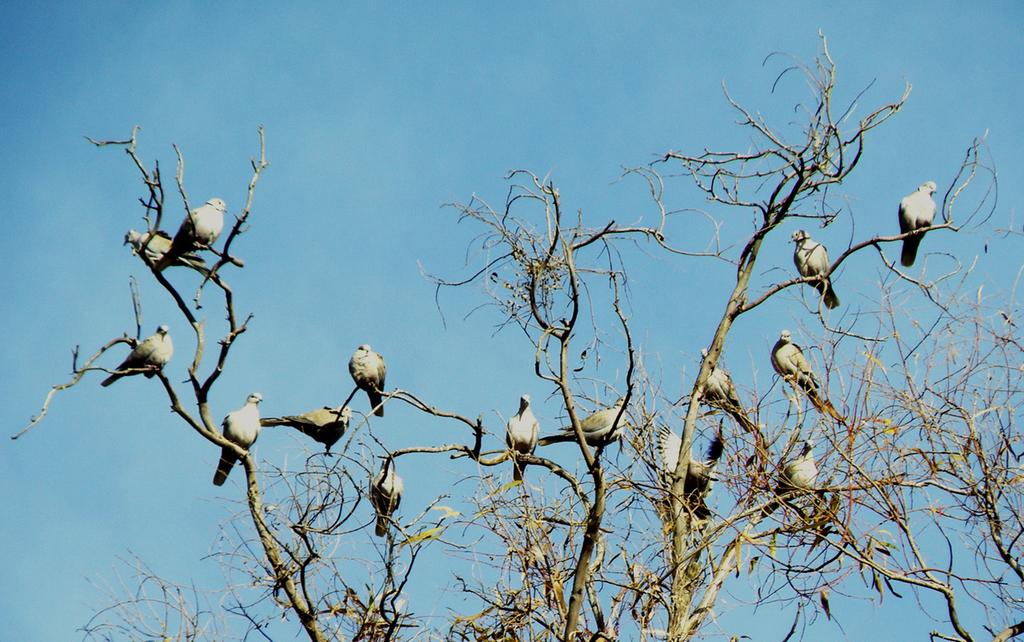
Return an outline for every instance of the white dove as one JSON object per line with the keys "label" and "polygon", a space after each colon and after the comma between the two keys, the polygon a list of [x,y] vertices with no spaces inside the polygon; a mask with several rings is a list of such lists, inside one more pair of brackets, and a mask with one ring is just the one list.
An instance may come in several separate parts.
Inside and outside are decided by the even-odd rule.
{"label": "white dove", "polygon": [[826,248],[821,244],[815,241],[803,230],[795,230],[791,237],[795,244],[793,260],[801,276],[806,277],[820,277],[819,280],[809,283],[819,291],[827,308],[834,309],[840,305],[840,301],[833,288],[830,280],[826,275],[830,266]]}
{"label": "white dove", "polygon": [[[167,325],[162,325],[157,328],[155,333],[146,338],[139,343],[115,370],[119,371],[112,374],[101,382],[101,386],[105,387],[110,385],[122,377],[131,375],[142,374],[147,378],[152,378],[157,370],[162,369],[170,360],[173,354],[173,344],[169,335],[169,329]],[[134,372],[120,372],[126,370],[138,370]]]}
{"label": "white dove", "polygon": [[506,443],[512,455],[514,466],[514,480],[522,481],[524,467],[516,458],[516,453],[533,454],[538,442],[539,423],[532,412],[530,405],[530,396],[525,394],[521,396],[519,409],[518,413],[509,418],[506,427]]}
{"label": "white dove", "polygon": [[170,246],[155,266],[156,270],[161,271],[176,261],[182,256],[198,249],[209,248],[216,240],[223,229],[226,210],[226,203],[221,198],[212,198],[202,206],[192,211],[186,216],[174,237]]}
{"label": "white dove", "polygon": [[369,492],[369,497],[377,515],[376,520],[375,534],[381,538],[386,534],[389,522],[394,511],[399,507],[404,487],[403,481],[395,471],[395,461],[390,458],[385,461],[380,471],[371,481]]}
{"label": "white dove", "polygon": [[349,361],[349,371],[358,388],[366,391],[371,408],[377,417],[384,417],[382,394],[385,385],[386,365],[381,355],[373,351],[369,345],[363,344],[356,349]]}
{"label": "white dove", "polygon": [[[260,431],[261,427],[258,405],[262,400],[262,394],[255,392],[248,396],[245,405],[241,408],[228,413],[224,418],[222,424],[223,437],[244,449],[250,448],[256,440]],[[222,447],[222,453],[213,480],[213,484],[219,486],[223,485],[238,458],[234,450],[227,447]]]}
{"label": "white dove", "polygon": [[[898,215],[901,234],[928,227],[932,225],[936,211],[936,205],[931,196],[937,188],[935,181],[928,181],[918,187],[916,191],[902,199],[899,206]],[[901,259],[902,266],[911,267],[915,261],[918,248],[925,234],[919,234],[903,240]]]}

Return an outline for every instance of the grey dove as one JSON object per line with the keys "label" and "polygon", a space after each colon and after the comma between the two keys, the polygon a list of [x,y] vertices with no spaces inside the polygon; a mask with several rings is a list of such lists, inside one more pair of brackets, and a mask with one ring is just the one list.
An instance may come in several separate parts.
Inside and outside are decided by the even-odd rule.
{"label": "grey dove", "polygon": [[389,457],[384,463],[380,471],[371,481],[369,492],[369,497],[376,514],[375,534],[381,538],[387,533],[388,525],[392,515],[399,506],[404,488],[404,482],[395,471],[395,461]]}
{"label": "grey dove", "polygon": [[530,407],[530,396],[525,394],[521,397],[518,412],[507,420],[506,431],[506,442],[513,460],[514,470],[513,476],[515,481],[519,481],[523,479],[524,466],[516,458],[517,453],[533,454],[538,442],[539,424]]}
{"label": "grey dove", "polygon": [[180,257],[196,250],[209,248],[216,240],[223,229],[226,210],[225,202],[219,198],[212,198],[203,205],[193,210],[186,216],[174,237],[170,246],[155,266],[156,270],[161,271],[176,262]]}
{"label": "grey dove", "polygon": [[[748,432],[758,437],[760,433],[759,427],[747,416],[734,384],[728,371],[716,364],[712,369],[705,384],[703,395],[703,399],[707,404],[721,409],[729,414]],[[702,352],[702,358],[707,358],[708,352],[706,348]]]}
{"label": "grey dove", "polygon": [[[937,187],[935,181],[928,181],[918,187],[916,191],[900,200],[898,215],[901,234],[932,226],[936,211],[936,205],[932,197]],[[906,267],[912,266],[916,259],[918,248],[925,234],[919,234],[903,239],[901,258],[902,265]]]}
{"label": "grey dove", "polygon": [[826,413],[839,420],[843,420],[829,401],[820,395],[818,381],[799,345],[792,342],[790,330],[783,330],[771,353],[771,361],[774,369],[784,379],[805,392],[812,403],[819,411]]}
{"label": "grey dove", "polygon": [[813,489],[816,482],[818,472],[812,451],[814,443],[810,440],[806,440],[803,445],[800,455],[796,458],[786,463],[780,475],[779,488],[780,492],[805,491]]}
{"label": "grey dove", "polygon": [[[625,398],[619,398],[612,407],[598,410],[581,421],[581,428],[587,445],[592,447],[605,446],[615,441],[621,436],[625,423],[625,416],[619,417]],[[576,435],[571,425],[563,428],[562,433],[542,438],[537,443],[542,446],[563,442],[576,441]]]}
{"label": "grey dove", "polygon": [[[762,509],[764,515],[770,514],[779,506],[781,502],[790,503],[790,496],[807,492],[813,490],[817,479],[818,471],[812,452],[813,442],[809,439],[803,443],[800,455],[786,462],[780,472],[777,486],[775,492],[781,499],[770,502]],[[802,514],[804,513],[794,506]]]}
{"label": "grey dove", "polygon": [[830,265],[826,248],[821,244],[815,241],[803,230],[795,230],[791,237],[795,245],[793,259],[800,275],[806,278],[818,276],[818,280],[808,283],[816,288],[823,298],[826,307],[833,309],[840,305],[839,299],[835,292],[830,279],[826,276]]}
{"label": "grey dove", "polygon": [[[163,258],[171,246],[172,240],[163,230],[141,233],[131,228],[125,235],[124,244],[132,246],[132,253],[138,255],[142,252],[150,265],[155,265]],[[192,253],[186,253],[177,257],[175,264],[191,267],[205,274],[207,273],[204,259]]]}
{"label": "grey dove", "polygon": [[373,351],[369,345],[363,344],[356,349],[349,361],[349,371],[356,385],[367,393],[370,405],[377,417],[384,417],[382,394],[385,386],[386,366],[381,355]]}
{"label": "grey dove", "polygon": [[[724,451],[724,442],[720,433],[710,442],[705,461],[698,461],[691,456],[686,472],[683,491],[686,503],[691,509],[697,519],[705,519],[711,514],[705,502],[705,498],[711,489],[714,469]],[[665,426],[658,426],[658,433],[663,474],[668,480],[678,465],[678,457],[682,442],[681,437]]]}
{"label": "grey dove", "polygon": [[[162,369],[170,360],[173,355],[173,344],[170,337],[168,326],[162,325],[157,328],[155,333],[146,338],[136,345],[122,363],[117,367],[115,372],[101,382],[101,386],[105,387],[110,385],[122,377],[142,374],[147,378],[152,378],[157,370]],[[133,372],[123,372],[127,370],[136,370]]]}
{"label": "grey dove", "polygon": [[[228,413],[224,418],[222,424],[222,431],[224,438],[247,450],[253,445],[257,438],[261,428],[258,406],[262,399],[262,394],[255,392],[248,396],[245,405],[241,408]],[[213,485],[220,486],[224,484],[231,470],[238,458],[234,450],[223,446],[221,456],[213,478]]]}
{"label": "grey dove", "polygon": [[261,427],[282,426],[292,427],[325,446],[325,451],[329,453],[332,446],[344,435],[351,421],[352,411],[350,407],[334,407],[325,406],[300,415],[266,418],[260,420]]}

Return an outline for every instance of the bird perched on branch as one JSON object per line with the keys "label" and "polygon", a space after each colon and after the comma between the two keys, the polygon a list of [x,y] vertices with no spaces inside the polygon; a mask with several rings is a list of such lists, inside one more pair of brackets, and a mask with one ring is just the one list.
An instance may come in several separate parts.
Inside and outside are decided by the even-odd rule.
{"label": "bird perched on branch", "polygon": [[115,372],[101,382],[101,386],[106,387],[123,377],[142,374],[147,378],[151,378],[170,361],[173,354],[173,344],[169,335],[169,328],[165,324],[157,327],[156,332],[143,340],[136,345],[122,363],[117,367]]}
{"label": "bird perched on branch", "polygon": [[818,280],[808,283],[816,288],[823,298],[826,307],[833,309],[839,306],[840,302],[827,275],[830,265],[826,248],[821,244],[815,241],[803,230],[795,230],[791,237],[795,245],[793,259],[800,275],[804,277],[818,277]]}
{"label": "bird perched on branch", "polygon": [[363,344],[356,349],[349,361],[349,371],[356,385],[367,393],[370,405],[377,417],[384,417],[382,394],[385,386],[386,366],[381,355],[373,351],[369,344]]}
{"label": "bird perched on branch", "polygon": [[841,422],[842,418],[828,400],[820,395],[818,381],[800,347],[791,341],[791,334],[789,330],[783,330],[771,353],[771,360],[774,370],[787,381],[804,391],[815,407],[821,412],[826,413]]}
{"label": "bird perched on branch", "polygon": [[[143,252],[149,264],[154,265],[161,261],[173,243],[171,237],[161,230],[150,232],[141,233],[131,228],[125,235],[124,244],[132,246],[132,253],[137,255]],[[175,264],[190,267],[205,275],[208,271],[202,258],[190,252],[177,257]]]}
{"label": "bird perched on branch", "polygon": [[282,426],[288,426],[294,428],[325,446],[325,450],[329,454],[332,446],[344,435],[351,421],[352,411],[348,406],[342,407],[333,407],[325,406],[300,415],[260,419],[261,427]]}
{"label": "bird perched on branch", "polygon": [[780,505],[780,501],[788,503],[790,498],[794,495],[805,493],[813,490],[817,480],[818,470],[812,453],[813,441],[809,439],[804,442],[800,454],[795,458],[785,463],[779,474],[779,478],[775,493],[782,499],[771,502],[764,507],[763,514],[767,515],[774,511]]}
{"label": "bird perched on branch", "polygon": [[[258,406],[262,399],[262,394],[255,392],[248,396],[245,405],[241,408],[228,413],[224,418],[222,424],[222,431],[224,438],[244,449],[249,449],[257,439],[261,426]],[[223,485],[238,457],[233,449],[226,447],[222,447],[222,453],[213,480],[213,484],[219,486]]]}
{"label": "bird perched on branch", "polygon": [[515,481],[521,481],[523,477],[524,466],[516,458],[517,453],[533,454],[538,442],[539,424],[530,407],[530,396],[523,394],[521,398],[518,413],[510,417],[506,426],[506,442],[511,454],[514,466],[514,472],[513,476]]}
{"label": "bird perched on branch", "polygon": [[212,198],[202,206],[193,210],[186,216],[170,244],[160,260],[155,265],[155,270],[160,271],[173,264],[181,257],[196,250],[209,248],[216,240],[223,229],[226,210],[225,202],[219,198]]}
{"label": "bird perched on branch", "polygon": [[[703,400],[709,405],[721,409],[733,417],[741,426],[744,430],[756,436],[760,434],[759,427],[747,416],[734,384],[728,371],[716,364],[712,369],[705,384],[703,395]],[[709,353],[705,348],[702,352],[702,357],[706,359]]]}
{"label": "bird perched on branch", "polygon": [[[691,456],[685,476],[683,493],[687,504],[693,511],[696,519],[705,519],[711,514],[705,502],[705,498],[710,491],[714,480],[714,469],[724,451],[724,442],[720,431],[710,442],[705,461],[698,461]],[[666,479],[670,479],[678,464],[678,458],[682,440],[678,435],[665,426],[658,426],[658,433],[663,474]]]}
{"label": "bird perched on branch", "polygon": [[803,491],[812,490],[816,482],[818,472],[812,451],[814,442],[808,438],[803,444],[800,455],[796,458],[786,463],[780,475],[779,486],[779,492]]}
{"label": "bird perched on branch", "polygon": [[403,481],[395,471],[395,461],[389,457],[385,461],[380,471],[371,481],[369,492],[369,497],[376,513],[376,521],[375,534],[381,538],[386,534],[389,522],[394,511],[399,507],[404,487]]}
{"label": "bird perched on branch", "polygon": [[[902,199],[899,206],[898,215],[901,234],[932,226],[936,211],[936,205],[932,197],[937,187],[935,181],[928,181],[918,187],[916,191]],[[924,237],[924,233],[903,239],[901,258],[901,264],[906,267],[913,266],[919,246]]]}
{"label": "bird perched on branch", "polygon": [[[581,421],[580,425],[587,445],[592,447],[605,446],[615,441],[621,436],[625,423],[625,417],[619,415],[625,398],[619,398],[612,407],[598,410]],[[563,428],[562,433],[542,438],[537,443],[542,446],[563,442],[576,441],[576,435],[571,425]]]}

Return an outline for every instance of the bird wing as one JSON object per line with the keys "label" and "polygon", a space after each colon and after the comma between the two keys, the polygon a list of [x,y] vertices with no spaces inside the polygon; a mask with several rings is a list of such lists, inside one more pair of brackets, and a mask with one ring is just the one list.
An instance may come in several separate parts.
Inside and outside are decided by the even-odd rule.
{"label": "bird wing", "polygon": [[911,223],[909,209],[911,196],[901,198],[898,211],[898,217],[901,234],[911,231],[913,228]]}
{"label": "bird wing", "polygon": [[156,335],[151,335],[138,344],[129,354],[117,369],[122,370],[128,368],[133,368],[146,366],[149,362],[150,357],[155,353],[159,343],[159,337]]}
{"label": "bird wing", "polygon": [[791,365],[784,362],[783,355],[783,350],[788,345],[779,339],[773,347],[771,354],[771,360],[774,370],[781,376],[785,377],[790,375],[788,369]]}
{"label": "bird wing", "polygon": [[611,430],[615,419],[618,414],[618,407],[613,407],[600,410],[592,414],[581,422],[581,427],[585,436],[591,438],[598,438],[603,436]]}
{"label": "bird wing", "polygon": [[674,471],[678,463],[678,456],[681,445],[681,438],[671,430],[664,426],[658,426],[658,434],[660,449],[661,462],[666,472],[670,473]]}
{"label": "bird wing", "polygon": [[293,418],[298,422],[317,427],[325,427],[340,422],[344,421],[341,415],[341,411],[328,407],[321,407]]}
{"label": "bird wing", "polygon": [[378,388],[383,391],[385,385],[386,375],[386,364],[382,356],[378,353],[374,353],[373,355],[376,361],[376,376]]}
{"label": "bird wing", "polygon": [[777,344],[777,348],[773,353],[779,374],[785,377],[789,377],[797,374],[799,370],[797,363],[797,357],[798,351],[792,343],[781,343],[781,345]]}
{"label": "bird wing", "polygon": [[810,365],[804,355],[800,346],[794,343],[789,344],[790,349],[786,355],[795,373],[802,374],[807,374],[813,376]]}
{"label": "bird wing", "polygon": [[827,251],[824,245],[812,241],[812,245],[808,257],[808,266],[812,274],[821,275],[827,272],[829,265],[829,261]]}

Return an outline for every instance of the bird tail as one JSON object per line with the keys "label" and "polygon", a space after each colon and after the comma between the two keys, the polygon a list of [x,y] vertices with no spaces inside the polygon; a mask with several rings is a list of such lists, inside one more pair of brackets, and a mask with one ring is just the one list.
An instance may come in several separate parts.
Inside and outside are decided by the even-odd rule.
{"label": "bird tail", "polygon": [[830,281],[825,281],[825,289],[823,293],[824,298],[824,302],[827,308],[834,309],[840,305],[840,301],[834,290]]}
{"label": "bird tail", "polygon": [[292,421],[289,421],[290,417],[264,417],[260,419],[261,427],[288,426],[292,425]]}
{"label": "bird tail", "polygon": [[384,537],[387,532],[389,518],[385,515],[378,515],[376,521],[375,532],[376,536],[380,537]]}
{"label": "bird tail", "polygon": [[181,255],[178,260],[178,264],[187,266],[197,270],[204,274],[208,274],[209,270],[207,269],[205,260],[200,256],[194,253],[190,252]]}
{"label": "bird tail", "polygon": [[823,400],[823,404],[827,413],[835,419],[840,422],[844,422],[845,420],[843,416],[836,410],[828,399]]}
{"label": "bird tail", "polygon": [[709,467],[714,465],[720,458],[724,450],[724,441],[720,431],[710,443],[707,454],[707,460],[709,464]]}
{"label": "bird tail", "polygon": [[521,482],[523,481],[523,477],[525,466],[515,458],[513,456],[513,467],[514,465],[513,477],[514,481]]}
{"label": "bird tail", "polygon": [[904,239],[903,242],[901,257],[901,264],[905,267],[910,267],[915,263],[918,248],[923,237],[923,235],[920,235]]}
{"label": "bird tail", "polygon": [[755,435],[759,433],[759,428],[746,414],[742,408],[734,405],[728,405],[725,409],[740,425],[745,431]]}
{"label": "bird tail", "polygon": [[832,287],[830,279],[824,279],[813,282],[813,285],[822,297],[823,297],[825,305],[828,309],[834,309],[840,305],[839,299]]}
{"label": "bird tail", "polygon": [[569,442],[570,441],[575,441],[575,434],[562,433],[562,434],[552,435],[538,439],[538,446],[545,446],[557,443]]}
{"label": "bird tail", "polygon": [[378,417],[384,417],[384,407],[381,393],[374,390],[368,390],[367,393],[371,407],[374,409],[374,415]]}
{"label": "bird tail", "polygon": [[817,410],[823,414],[827,414],[838,421],[843,422],[844,418],[838,412],[828,399],[823,398],[816,394],[809,394],[810,399]]}
{"label": "bird tail", "polygon": [[235,462],[236,457],[228,449],[223,449],[221,457],[216,471],[213,477],[213,484],[217,486],[222,486],[225,482]]}
{"label": "bird tail", "polygon": [[794,489],[785,487],[781,484],[774,489],[775,498],[762,507],[759,519],[763,519],[771,514],[785,504],[803,516],[805,515],[798,505],[793,501],[795,496],[800,495]]}
{"label": "bird tail", "polygon": [[788,506],[798,513],[803,518],[804,512],[798,505],[794,503],[791,497],[792,493],[784,491],[776,491],[780,498],[771,501],[762,508],[759,519],[764,519],[770,515],[784,504]]}
{"label": "bird tail", "polygon": [[112,374],[101,382],[101,387],[107,387],[125,375],[121,374],[115,373]]}

